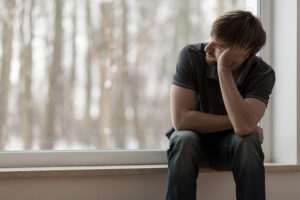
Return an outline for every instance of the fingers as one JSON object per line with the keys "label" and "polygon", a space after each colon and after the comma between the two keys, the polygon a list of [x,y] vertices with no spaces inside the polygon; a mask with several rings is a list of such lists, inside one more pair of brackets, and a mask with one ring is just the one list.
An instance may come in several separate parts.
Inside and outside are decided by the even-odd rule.
{"label": "fingers", "polygon": [[263,143],[263,135],[259,132],[255,132],[261,144]]}
{"label": "fingers", "polygon": [[263,129],[261,127],[257,126],[256,127],[254,130],[254,132],[258,137],[259,139],[261,144],[263,144],[264,137],[263,133]]}
{"label": "fingers", "polygon": [[226,68],[231,68],[231,71],[233,71],[237,69],[240,65],[244,63],[244,61],[248,58],[249,54],[249,48],[245,48],[238,45],[235,44],[225,49],[219,57],[218,60],[218,64],[222,65],[223,67],[225,66],[229,66]]}
{"label": "fingers", "polygon": [[260,128],[259,132],[259,136],[261,144],[263,144],[264,137],[263,133],[263,129],[259,127]]}

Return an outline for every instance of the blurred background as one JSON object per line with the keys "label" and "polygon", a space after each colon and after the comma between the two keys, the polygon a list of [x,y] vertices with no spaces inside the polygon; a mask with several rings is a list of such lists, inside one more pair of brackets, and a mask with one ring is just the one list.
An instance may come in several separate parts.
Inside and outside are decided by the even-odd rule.
{"label": "blurred background", "polygon": [[257,14],[257,0],[116,0],[0,0],[0,150],[49,150],[126,149],[164,149],[168,147],[168,140],[165,135],[171,124],[169,105],[169,89],[180,49],[188,44],[209,41],[209,32],[214,19],[226,11],[237,9],[247,9]]}

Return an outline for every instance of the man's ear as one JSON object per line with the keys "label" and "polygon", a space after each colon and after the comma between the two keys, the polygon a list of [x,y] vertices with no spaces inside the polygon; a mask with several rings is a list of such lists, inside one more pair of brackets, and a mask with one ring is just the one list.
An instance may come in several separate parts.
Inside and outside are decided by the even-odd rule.
{"label": "man's ear", "polygon": [[249,53],[248,58],[247,59],[252,57],[256,55],[255,54],[252,49]]}
{"label": "man's ear", "polygon": [[245,45],[244,48],[246,48],[248,51],[246,55],[246,59],[247,59],[251,57],[252,57],[253,53],[253,49],[250,45],[249,43]]}
{"label": "man's ear", "polygon": [[251,56],[252,58],[253,52],[252,48],[248,47],[244,47],[247,48],[248,51],[247,52],[245,56],[246,59],[250,58]]}

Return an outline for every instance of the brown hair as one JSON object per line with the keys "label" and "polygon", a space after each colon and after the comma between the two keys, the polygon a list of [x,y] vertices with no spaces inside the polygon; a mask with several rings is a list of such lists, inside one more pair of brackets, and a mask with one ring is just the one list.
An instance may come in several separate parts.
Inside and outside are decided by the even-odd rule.
{"label": "brown hair", "polygon": [[253,55],[257,53],[264,45],[266,41],[266,34],[259,19],[252,14],[250,11],[236,10],[227,12],[216,19],[213,24],[211,32],[211,36],[215,37],[223,40],[231,45],[236,44],[243,47],[247,46],[251,48],[251,54]]}

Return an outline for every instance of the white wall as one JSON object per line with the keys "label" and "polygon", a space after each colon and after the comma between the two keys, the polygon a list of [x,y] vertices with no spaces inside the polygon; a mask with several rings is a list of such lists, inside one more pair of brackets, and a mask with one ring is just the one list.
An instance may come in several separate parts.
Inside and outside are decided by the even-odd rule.
{"label": "white wall", "polygon": [[297,81],[297,75],[299,72],[299,43],[297,38],[299,35],[299,20],[297,20],[297,10],[299,10],[299,4],[297,0],[288,0],[284,1],[280,0],[274,0],[270,2],[273,9],[272,18],[273,22],[272,23],[273,27],[272,32],[272,64],[277,76],[276,77],[276,81],[273,92],[272,113],[272,161],[280,163],[297,163],[297,143],[300,145],[298,136],[297,138],[298,126],[297,121],[299,120],[300,114],[298,106],[300,92]]}
{"label": "white wall", "polygon": [[[299,104],[300,98],[300,57],[299,59],[300,51],[300,4],[298,1],[297,3],[297,78],[298,76],[297,83],[297,101]],[[300,164],[300,138],[299,134],[297,134],[297,163]],[[300,104],[297,105],[297,123],[297,133],[299,133],[300,133]]]}
{"label": "white wall", "polygon": [[[144,175],[102,176],[78,177],[42,178],[0,179],[0,189],[1,199],[6,200],[121,200],[160,200],[165,199],[165,194],[167,179],[167,174],[154,174],[152,175]],[[235,199],[235,186],[231,172],[212,172],[210,173],[200,173],[198,179],[198,199],[207,200],[231,200]],[[300,184],[300,172],[266,172],[266,183],[267,199],[272,200],[280,200],[284,199],[291,200],[300,200],[299,188]]]}

